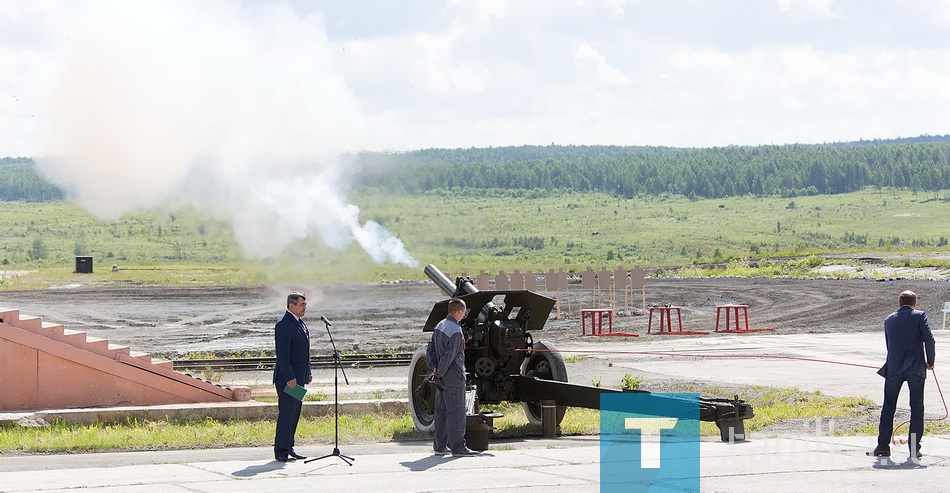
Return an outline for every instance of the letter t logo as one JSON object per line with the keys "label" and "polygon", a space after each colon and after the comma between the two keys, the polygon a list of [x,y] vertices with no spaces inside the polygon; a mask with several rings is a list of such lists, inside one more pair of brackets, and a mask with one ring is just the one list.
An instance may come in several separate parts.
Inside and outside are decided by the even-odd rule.
{"label": "letter t logo", "polygon": [[630,430],[635,429],[639,429],[641,433],[641,468],[660,468],[661,459],[660,446],[660,431],[666,429],[674,429],[678,419],[674,418],[665,417],[663,418],[624,418],[624,428]]}

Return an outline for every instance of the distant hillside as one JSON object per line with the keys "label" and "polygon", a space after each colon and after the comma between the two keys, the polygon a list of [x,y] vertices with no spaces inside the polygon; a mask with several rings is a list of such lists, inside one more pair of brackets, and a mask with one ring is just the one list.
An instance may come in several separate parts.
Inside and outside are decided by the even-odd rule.
{"label": "distant hillside", "polygon": [[[628,198],[669,193],[694,198],[717,198],[746,195],[791,197],[807,195],[847,193],[869,187],[890,187],[926,192],[950,191],[950,135],[942,135],[839,143],[687,148],[644,146],[523,146],[456,149],[429,149],[400,153],[363,153],[355,156],[354,186],[400,193],[410,193],[458,189],[513,194],[538,194],[558,190],[607,193]],[[0,200],[39,202],[64,199],[65,193],[39,176],[31,158],[0,158]]]}
{"label": "distant hillside", "polygon": [[885,139],[876,139],[867,141],[863,140],[852,142],[843,143],[842,145],[865,145],[888,144],[928,143],[950,143],[950,135],[940,135],[936,136],[926,135],[907,138]]}
{"label": "distant hillside", "polygon": [[359,171],[355,179],[357,185],[401,192],[459,189],[523,191],[549,191],[556,190],[595,191],[628,197],[669,193],[698,198],[718,198],[737,195],[786,196],[847,193],[867,187],[894,187],[922,191],[950,190],[950,136],[922,136],[918,138],[807,145],[732,146],[709,148],[680,148],[637,146],[532,146],[456,149],[431,149],[395,154],[368,153],[358,156]]}
{"label": "distant hillside", "polygon": [[32,159],[28,158],[17,158],[5,157],[0,160],[0,200],[6,201],[46,202],[64,199],[65,193],[60,189],[52,185],[40,176]]}

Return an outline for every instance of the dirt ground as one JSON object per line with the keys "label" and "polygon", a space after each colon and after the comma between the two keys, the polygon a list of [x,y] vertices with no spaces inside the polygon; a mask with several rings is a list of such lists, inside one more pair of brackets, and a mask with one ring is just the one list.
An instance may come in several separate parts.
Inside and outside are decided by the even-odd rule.
{"label": "dirt ground", "polygon": [[[330,344],[320,314],[332,321],[331,331],[339,350],[360,352],[413,351],[429,338],[420,330],[433,304],[445,298],[434,284],[425,280],[404,282],[297,286],[208,287],[196,288],[80,286],[73,285],[39,291],[10,291],[0,293],[0,306],[20,310],[21,316],[33,316],[136,350],[173,357],[198,350],[224,353],[273,351],[273,324],[283,313],[286,294],[295,289],[307,293],[309,304],[307,316],[312,333],[313,351],[317,354],[330,354]],[[930,312],[932,327],[941,326],[943,302],[950,300],[950,282],[944,277],[936,279],[899,279],[884,281],[865,279],[774,279],[706,278],[648,279],[644,299],[640,291],[612,296],[607,292],[583,291],[573,284],[566,293],[541,293],[560,299],[560,314],[555,310],[543,331],[533,334],[535,340],[545,340],[563,346],[580,342],[580,308],[615,308],[614,331],[641,333],[640,338],[624,338],[632,346],[655,337],[646,335],[648,319],[642,307],[670,305],[682,307],[683,329],[714,331],[717,304],[748,304],[751,328],[776,328],[775,333],[880,332],[883,318],[895,309],[898,292],[912,288],[920,296],[919,307]],[[616,338],[583,338],[583,345],[595,345],[608,339],[616,343]],[[726,336],[713,333],[706,337]]]}

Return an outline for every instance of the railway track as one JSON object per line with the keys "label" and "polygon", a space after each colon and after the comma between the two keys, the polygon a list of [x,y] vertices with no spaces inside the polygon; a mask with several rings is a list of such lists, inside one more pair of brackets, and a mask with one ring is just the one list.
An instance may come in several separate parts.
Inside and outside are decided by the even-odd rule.
{"label": "railway track", "polygon": [[[219,372],[259,371],[273,371],[275,361],[274,357],[252,357],[248,358],[222,358],[173,360],[173,369],[177,371],[200,371],[209,370]],[[340,359],[344,368],[408,367],[412,358],[412,353],[378,353],[376,354],[342,354]],[[334,361],[332,355],[313,355],[311,359],[311,367],[318,369],[334,368]]]}

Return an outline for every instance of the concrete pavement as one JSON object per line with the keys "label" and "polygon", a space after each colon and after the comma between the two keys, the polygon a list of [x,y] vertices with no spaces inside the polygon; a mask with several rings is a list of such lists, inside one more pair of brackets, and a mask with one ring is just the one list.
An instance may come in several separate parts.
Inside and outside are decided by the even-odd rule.
{"label": "concrete pavement", "polygon": [[[439,457],[428,452],[428,444],[376,444],[342,447],[341,452],[356,459],[351,467],[335,456],[306,463],[302,461],[284,464],[269,459],[269,448],[99,454],[0,457],[0,491],[13,493],[81,490],[88,493],[125,492],[202,492],[211,493],[325,491],[379,492],[411,492],[446,491],[469,492],[595,492],[599,490],[599,449],[597,437],[538,439],[511,443],[495,442],[482,456],[466,458]],[[701,490],[711,492],[739,492],[778,491],[841,492],[878,490],[907,491],[944,491],[950,472],[950,437],[928,437],[925,447],[926,456],[918,465],[905,460],[903,452],[895,449],[894,462],[882,462],[866,456],[868,437],[802,437],[798,438],[755,438],[749,442],[732,444],[710,441],[701,442]],[[300,452],[315,455],[330,453],[331,447],[300,447]]]}

